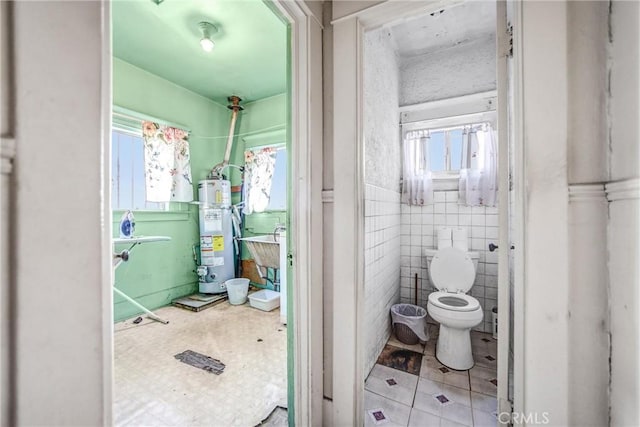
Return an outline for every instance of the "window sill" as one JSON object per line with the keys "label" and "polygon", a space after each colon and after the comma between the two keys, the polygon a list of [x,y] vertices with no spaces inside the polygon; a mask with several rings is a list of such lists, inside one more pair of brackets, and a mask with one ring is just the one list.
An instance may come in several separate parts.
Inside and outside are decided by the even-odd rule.
{"label": "window sill", "polygon": [[459,182],[459,175],[448,175],[450,176],[433,177],[433,187],[434,191],[447,191],[458,190]]}

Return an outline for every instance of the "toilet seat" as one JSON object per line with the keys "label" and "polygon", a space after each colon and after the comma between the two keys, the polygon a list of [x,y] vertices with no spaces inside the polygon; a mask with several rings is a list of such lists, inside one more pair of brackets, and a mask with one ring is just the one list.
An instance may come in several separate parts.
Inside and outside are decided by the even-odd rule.
{"label": "toilet seat", "polygon": [[443,291],[439,291],[437,292],[432,292],[428,297],[428,302],[433,305],[449,311],[467,312],[476,310],[480,308],[480,305],[478,300],[471,296],[463,293],[454,293]]}

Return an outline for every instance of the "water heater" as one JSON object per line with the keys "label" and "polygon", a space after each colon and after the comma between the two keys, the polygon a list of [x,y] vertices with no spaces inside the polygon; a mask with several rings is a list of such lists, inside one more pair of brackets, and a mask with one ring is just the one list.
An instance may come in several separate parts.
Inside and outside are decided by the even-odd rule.
{"label": "water heater", "polygon": [[197,271],[199,278],[199,292],[204,293],[219,293],[226,292],[225,281],[234,277],[235,268],[234,263],[234,250],[232,224],[231,186],[229,180],[215,179],[199,181],[198,187],[199,199],[200,261]]}

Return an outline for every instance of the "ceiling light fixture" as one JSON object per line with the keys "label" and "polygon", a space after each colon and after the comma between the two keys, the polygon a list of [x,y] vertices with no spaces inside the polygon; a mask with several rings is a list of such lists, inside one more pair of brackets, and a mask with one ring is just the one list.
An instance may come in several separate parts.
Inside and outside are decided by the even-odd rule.
{"label": "ceiling light fixture", "polygon": [[202,37],[200,41],[200,44],[203,50],[207,52],[211,52],[215,45],[212,39],[211,40],[211,35],[217,33],[218,31],[217,27],[212,24],[208,22],[203,21],[198,24],[202,34]]}

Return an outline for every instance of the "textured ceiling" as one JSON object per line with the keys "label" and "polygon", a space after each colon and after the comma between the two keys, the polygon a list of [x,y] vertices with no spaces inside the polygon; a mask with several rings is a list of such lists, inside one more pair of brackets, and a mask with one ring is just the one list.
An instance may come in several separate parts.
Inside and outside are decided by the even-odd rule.
{"label": "textured ceiling", "polygon": [[437,12],[409,18],[389,28],[398,56],[405,57],[419,55],[444,49],[468,42],[472,40],[488,37],[495,33],[496,19],[496,1],[475,0],[462,3],[448,8],[444,8],[442,12]]}
{"label": "textured ceiling", "polygon": [[[113,50],[114,56],[222,104],[227,104],[227,96],[234,94],[240,96],[245,101],[260,99],[284,92],[286,88],[286,25],[260,0],[164,0],[159,6],[150,0],[117,0],[112,2],[113,40]],[[197,24],[202,21],[208,21],[217,26],[219,31],[211,37],[217,45],[211,53],[204,52],[199,45],[201,34]]]}

